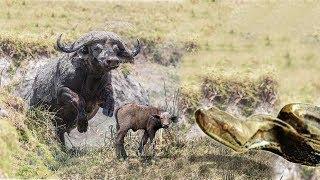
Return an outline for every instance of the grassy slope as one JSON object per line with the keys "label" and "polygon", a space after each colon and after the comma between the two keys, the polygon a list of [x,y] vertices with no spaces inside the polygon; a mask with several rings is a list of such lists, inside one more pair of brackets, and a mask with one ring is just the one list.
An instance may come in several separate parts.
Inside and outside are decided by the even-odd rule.
{"label": "grassy slope", "polygon": [[279,86],[280,106],[292,102],[305,102],[318,104],[320,99],[318,98],[319,90],[319,81],[320,75],[316,72],[320,69],[319,62],[320,59],[319,50],[320,45],[319,40],[320,30],[319,32],[320,23],[314,19],[320,18],[320,3],[311,1],[303,2],[293,2],[281,3],[271,2],[241,3],[229,5],[230,8],[223,12],[221,20],[212,24],[214,31],[211,36],[207,36],[208,43],[208,51],[203,51],[196,54],[185,57],[181,70],[181,74],[183,78],[183,83],[198,86],[200,77],[208,72],[212,72],[219,76],[223,76],[236,71],[239,76],[247,75],[247,71],[253,72],[252,76],[257,76],[269,71],[264,71],[267,69],[275,74],[279,82]]}
{"label": "grassy slope", "polygon": [[[152,159],[148,156],[146,160],[136,156],[139,141],[141,136],[136,136],[130,137],[130,141],[127,140],[125,146],[129,155],[129,161],[120,161],[115,158],[115,150],[112,143],[108,144],[103,148],[88,151],[84,150],[74,154],[70,153],[67,155],[58,150],[55,143],[52,138],[50,122],[52,115],[48,114],[44,111],[26,111],[22,100],[9,95],[7,91],[0,89],[0,106],[8,110],[9,118],[0,118],[0,175],[12,177],[29,178],[74,178],[80,179],[105,178],[135,179],[143,177],[150,179],[155,179],[159,178],[168,179],[178,178],[182,179],[186,177],[195,179],[215,177],[217,179],[233,178],[235,177],[245,179],[268,178],[272,178],[272,167],[269,162],[260,162],[258,159],[262,157],[276,159],[276,156],[269,153],[252,153],[244,155],[238,155],[234,154],[229,150],[207,137],[190,142],[184,139],[181,131],[174,130],[173,139],[161,144],[157,137],[157,160]],[[151,147],[147,146],[147,155],[151,154]],[[229,162],[227,166],[223,163]],[[167,133],[165,137],[169,137]]]}
{"label": "grassy slope", "polygon": [[8,0],[0,2],[0,46],[10,47],[18,52],[18,57],[24,58],[28,55],[40,53],[53,53],[53,44],[58,34],[64,33],[67,39],[72,39],[89,30],[100,29],[114,31],[130,38],[139,37],[147,41],[159,42],[169,40],[180,42],[194,42],[199,45],[201,50],[194,54],[185,56],[181,69],[182,84],[199,84],[199,77],[218,68],[222,69],[218,75],[236,70],[246,75],[246,71],[253,71],[255,75],[266,68],[276,73],[279,78],[281,105],[290,102],[303,102],[318,103],[316,96],[319,92],[318,74],[319,46],[320,37],[319,30],[320,23],[316,20],[319,16],[320,3],[310,1],[304,2],[277,3],[273,2],[245,3],[232,4],[226,3],[202,3],[197,1],[181,3],[163,3],[159,2],[147,3],[128,2],[124,3],[90,2],[56,1],[20,1]]}
{"label": "grassy slope", "polygon": [[[45,142],[55,142],[49,139],[49,137],[53,137],[51,131],[48,131],[48,126],[44,126],[46,121],[44,120],[50,121],[51,116],[43,111],[26,111],[24,102],[19,98],[10,95],[6,90],[0,89],[0,106],[8,111],[8,117],[0,117],[0,174],[11,177],[22,177],[26,178],[35,177],[41,178],[54,176],[54,171],[58,169],[59,165],[58,162],[58,158],[61,158],[65,154],[60,152],[56,145],[52,144],[50,146]],[[29,126],[31,121],[32,127]],[[45,124],[51,126],[53,125],[47,124]],[[59,155],[55,154],[59,152]]]}
{"label": "grassy slope", "polygon": [[[279,82],[280,105],[295,101],[302,102],[319,103],[318,95],[320,86],[318,79],[320,38],[319,29],[320,3],[310,1],[297,3],[292,2],[282,3],[268,2],[231,4],[222,2],[212,3],[194,1],[181,3],[142,3],[128,2],[124,3],[92,2],[54,1],[53,2],[32,0],[28,1],[6,0],[0,2],[0,46],[3,54],[11,55],[19,61],[37,54],[49,54],[54,53],[53,48],[54,41],[58,34],[64,33],[66,39],[70,40],[89,30],[98,29],[114,31],[130,39],[138,37],[143,39],[147,42],[159,42],[171,40],[178,42],[194,42],[200,47],[198,52],[184,56],[179,72],[181,76],[182,84],[191,89],[198,88],[201,77],[209,72],[217,76],[223,76],[235,73],[240,76],[256,76],[270,72],[274,73]],[[141,174],[149,178],[160,171],[162,177],[183,177],[184,173],[188,173],[188,177],[194,177],[221,174],[221,171],[207,160],[218,162],[223,162],[223,156],[215,156],[221,154],[218,147],[211,154],[207,148],[215,145],[200,143],[194,147],[191,143],[182,149],[178,149],[175,153],[182,156],[178,159],[165,158],[157,164],[145,167],[135,158],[127,163],[111,162],[114,157],[109,150],[101,151],[106,153],[88,154],[82,157],[71,158],[58,173],[62,176],[74,175],[80,172],[80,176],[91,177],[98,171],[97,176],[102,174],[113,173],[118,176],[122,171],[128,171],[131,178]],[[11,134],[13,145],[5,145],[1,152],[19,154],[24,150],[20,146],[14,126],[1,121],[2,125],[12,129]],[[9,162],[3,161],[2,169],[10,175],[16,175],[15,164],[29,165],[26,161],[19,159],[14,159],[14,155],[7,154],[13,161]],[[43,165],[42,161],[35,164],[45,169],[40,171],[38,176],[46,176],[52,174]],[[8,136],[6,134],[0,144],[5,144]],[[170,174],[169,170],[176,169],[178,174]],[[83,161],[93,159],[90,157],[95,157],[93,162],[83,163]],[[190,158],[190,152],[194,152],[196,158]],[[202,156],[203,162],[194,163],[199,160],[198,156]],[[247,161],[238,160],[234,164]],[[227,158],[227,162],[234,158]],[[194,168],[188,164],[195,164]],[[114,167],[120,167],[117,171]],[[31,156],[27,154],[22,157]]]}
{"label": "grassy slope", "polygon": [[[59,33],[64,33],[66,39],[71,39],[77,37],[90,30],[104,30],[113,31],[131,38],[139,38],[143,39],[147,42],[160,42],[170,40],[185,42],[193,41],[207,34],[206,32],[198,31],[198,27],[208,28],[210,21],[206,19],[208,13],[204,12],[201,18],[194,18],[193,23],[189,23],[194,8],[202,9],[206,9],[207,4],[201,4],[193,7],[189,4],[170,3],[170,4],[158,2],[150,3],[121,2],[117,3],[100,2],[100,1],[95,2],[53,1],[21,1],[7,0],[0,2],[0,27],[1,25],[0,38],[1,44],[17,51],[28,51],[21,53],[23,58],[40,49],[46,52],[51,53],[53,49],[53,45]],[[200,26],[193,26],[195,22]],[[10,54],[11,51],[5,53]]]}

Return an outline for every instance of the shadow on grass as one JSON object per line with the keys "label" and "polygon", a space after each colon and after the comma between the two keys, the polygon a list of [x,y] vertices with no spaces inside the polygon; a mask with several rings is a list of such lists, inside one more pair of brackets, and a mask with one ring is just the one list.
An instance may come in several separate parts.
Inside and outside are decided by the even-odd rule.
{"label": "shadow on grass", "polygon": [[210,162],[210,164],[207,164],[201,165],[199,169],[214,169],[218,171],[226,171],[231,173],[232,174],[243,175],[247,177],[247,178],[260,179],[271,179],[273,174],[273,169],[272,167],[260,162],[255,161],[246,157],[238,156],[231,156],[212,154],[205,154],[207,155],[196,156],[194,155],[189,157],[189,162],[193,163]]}

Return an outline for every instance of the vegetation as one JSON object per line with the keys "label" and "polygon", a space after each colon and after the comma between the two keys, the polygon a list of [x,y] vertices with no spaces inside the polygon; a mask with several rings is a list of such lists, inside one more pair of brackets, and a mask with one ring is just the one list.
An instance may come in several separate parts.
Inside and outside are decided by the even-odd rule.
{"label": "vegetation", "polygon": [[194,116],[193,118],[194,111],[200,107],[213,105],[223,110],[231,111],[233,114],[241,116],[248,116],[254,114],[256,109],[261,108],[266,111],[273,111],[279,102],[278,95],[278,82],[272,70],[267,68],[259,71],[259,73],[254,73],[250,70],[232,70],[226,71],[215,67],[212,71],[208,71],[206,75],[204,75],[199,78],[199,84],[186,84],[182,85],[182,94],[180,103],[180,107],[185,113],[189,114],[189,122],[194,124]]}
{"label": "vegetation", "polygon": [[[229,150],[206,137],[192,142],[184,138],[185,132],[181,130],[181,127],[176,126],[171,130],[164,132],[163,140],[157,135],[156,157],[151,157],[152,149],[150,146],[146,148],[147,156],[143,158],[135,156],[142,133],[128,137],[125,145],[129,155],[129,160],[125,161],[120,161],[116,159],[115,150],[112,143],[107,144],[103,147],[96,149],[81,149],[70,151],[67,154],[60,150],[58,143],[54,137],[51,124],[52,114],[43,109],[26,110],[22,100],[9,95],[5,90],[1,90],[0,106],[9,110],[9,114],[8,118],[1,118],[0,144],[1,156],[0,171],[4,176],[28,178],[32,177],[45,178],[51,177],[70,178],[129,178],[129,179],[142,177],[151,178],[157,178],[161,177],[166,179],[183,178],[187,176],[191,178],[216,177],[220,179],[231,176],[240,176],[244,178],[264,178],[272,176],[271,165],[259,162],[260,156],[275,159],[276,155],[266,154],[250,154],[242,156],[230,156],[230,150]],[[219,173],[219,169],[220,165],[211,162],[218,162],[223,163],[223,161],[231,161],[228,169],[231,173]],[[247,164],[239,168],[239,164]],[[255,167],[260,167],[256,170],[251,170]]]}
{"label": "vegetation", "polygon": [[[275,158],[274,156],[255,154],[240,156],[230,156],[230,151],[218,145],[209,139],[205,138],[197,141],[168,143],[157,148],[157,159],[150,156],[143,158],[136,157],[132,148],[138,148],[132,146],[132,142],[126,145],[132,150],[129,153],[129,159],[126,161],[119,161],[115,159],[114,149],[110,148],[105,148],[88,152],[88,153],[79,157],[72,158],[66,163],[66,167],[60,172],[60,177],[67,178],[90,178],[99,179],[103,178],[138,179],[142,177],[149,179],[184,179],[188,176],[188,179],[196,179],[214,177],[217,179],[224,179],[227,177],[240,177],[244,179],[256,179],[271,178],[272,174],[272,166],[257,161],[258,156],[268,158]],[[222,166],[223,161],[229,161],[228,166]],[[223,172],[222,168],[226,168],[229,173]]]}
{"label": "vegetation", "polygon": [[[317,74],[318,44],[319,34],[317,21],[311,21],[317,17],[320,7],[316,1],[284,3],[266,2],[257,4],[251,3],[234,4],[230,3],[198,1],[163,3],[165,2],[151,2],[147,3],[135,2],[103,2],[99,1],[94,3],[86,1],[32,1],[5,0],[0,2],[0,23],[1,27],[0,36],[1,54],[10,55],[18,59],[24,59],[38,55],[48,55],[54,52],[53,45],[58,34],[63,33],[64,39],[71,40],[90,30],[106,30],[113,31],[131,39],[139,37],[150,47],[162,42],[183,42],[185,49],[198,49],[197,53],[192,53],[183,57],[183,62],[180,67],[180,72],[182,84],[190,84],[201,83],[201,75],[207,74],[208,69],[223,67],[226,73],[235,69],[261,69],[271,66],[275,69],[279,78],[279,84],[280,106],[289,102],[301,102],[316,103],[315,97],[319,86]],[[266,13],[274,9],[276,13]],[[263,17],[259,23],[257,17]],[[155,53],[155,60],[159,56]],[[301,84],[297,88],[296,84]]]}
{"label": "vegetation", "polygon": [[0,90],[0,106],[8,110],[9,117],[0,117],[0,152],[1,156],[0,167],[0,172],[4,173],[5,176],[14,177],[21,177],[25,178],[36,177],[41,178],[54,176],[54,171],[58,169],[59,165],[58,162],[58,158],[62,158],[65,154],[59,149],[52,133],[52,125],[50,121],[53,115],[44,110],[26,110],[24,102],[20,99],[10,95],[4,90]]}
{"label": "vegetation", "polygon": [[133,67],[129,64],[122,64],[120,68],[122,73],[124,76],[125,77],[126,77],[131,74],[132,69]]}
{"label": "vegetation", "polygon": [[[319,2],[309,1],[304,3],[264,2],[259,6],[255,3],[245,3],[238,5],[229,3],[196,1],[164,3],[160,2],[143,3],[139,2],[110,2],[66,1],[28,1],[6,0],[0,2],[0,23],[1,27],[0,36],[1,54],[10,55],[21,60],[38,55],[48,55],[54,53],[53,45],[58,34],[63,33],[64,39],[71,40],[90,30],[106,30],[113,31],[131,39],[140,37],[149,48],[163,42],[182,42],[185,49],[198,49],[198,52],[184,56],[180,69],[182,84],[188,84],[201,83],[201,76],[214,68],[223,66],[226,73],[235,69],[261,69],[271,66],[275,69],[280,80],[279,84],[280,106],[289,102],[301,102],[316,103],[315,97],[318,92],[317,73],[318,45],[319,33],[316,28],[318,24],[309,20],[318,17]],[[154,52],[154,60],[163,53]],[[267,14],[271,9],[275,9],[277,13]],[[260,16],[264,17],[261,22],[257,22]],[[298,88],[295,84],[301,84]]]}
{"label": "vegetation", "polygon": [[[319,80],[320,58],[319,50],[320,34],[319,29],[320,3],[316,1],[282,2],[271,1],[259,2],[242,2],[232,3],[225,1],[205,1],[197,0],[170,2],[149,2],[57,1],[17,0],[0,1],[0,56],[12,57],[16,66],[20,66],[22,61],[39,56],[50,56],[55,54],[54,45],[57,36],[61,33],[67,42],[73,40],[89,30],[104,30],[113,31],[132,41],[139,37],[145,46],[146,56],[151,61],[166,65],[176,65],[181,83],[182,108],[191,114],[212,92],[216,92],[220,98],[209,103],[225,108],[234,102],[232,94],[240,93],[246,102],[238,104],[244,115],[251,114],[255,108],[263,102],[271,102],[264,94],[266,89],[275,95],[276,103],[272,105],[273,111],[278,111],[285,103],[300,102],[318,104],[320,88]],[[270,177],[266,172],[270,171],[270,167],[262,163],[260,159],[269,159],[274,160],[275,156],[256,153],[249,154],[243,158],[237,155],[231,157],[229,151],[205,139],[194,142],[183,142],[170,146],[161,146],[161,161],[141,160],[135,156],[127,162],[119,162],[114,159],[112,147],[86,152],[80,156],[71,156],[60,152],[50,134],[48,123],[52,115],[42,110],[27,111],[18,103],[9,102],[13,97],[6,91],[0,90],[0,106],[10,109],[10,117],[0,119],[0,171],[11,177],[51,177],[49,176],[92,178],[117,176],[123,179],[122,173],[126,171],[129,178],[145,177],[154,179],[156,174],[166,179],[181,178],[186,175],[191,178],[236,178],[222,173],[222,166],[239,178],[256,177]],[[126,75],[131,74],[131,66],[123,66],[122,73]],[[309,177],[313,170],[307,169],[304,176]],[[220,162],[232,161],[229,166]]]}
{"label": "vegetation", "polygon": [[234,72],[231,74],[226,74],[223,76],[217,76],[215,71],[212,75],[208,73],[205,77],[204,75],[202,82],[201,91],[205,99],[214,105],[224,110],[229,106],[236,106],[240,108],[243,115],[247,116],[252,114],[256,108],[263,104],[267,104],[271,107],[274,107],[276,101],[277,95],[277,82],[270,73],[270,75],[265,74],[260,77],[257,73],[255,76],[250,76],[245,73],[241,76],[236,76],[242,72]]}
{"label": "vegetation", "polygon": [[[62,1],[58,2],[54,1],[26,1],[6,0],[0,2],[1,11],[0,14],[0,26],[1,24],[0,40],[3,43],[2,48],[2,54],[9,55],[14,53],[13,57],[21,60],[38,55],[47,55],[53,53],[53,45],[57,37],[60,33],[64,33],[64,39],[70,40],[78,37],[84,33],[93,30],[105,30],[112,31],[129,38],[139,38],[146,44],[150,44],[154,46],[158,43],[174,40],[187,43],[192,42],[199,35],[195,27],[189,25],[188,13],[192,10],[192,6],[178,3],[172,3],[156,2],[144,3],[128,2],[124,3],[118,2],[95,2],[95,3],[83,1]],[[203,7],[207,4],[203,4],[198,7]],[[203,21],[205,16],[198,20]],[[190,31],[185,31],[187,27]]]}

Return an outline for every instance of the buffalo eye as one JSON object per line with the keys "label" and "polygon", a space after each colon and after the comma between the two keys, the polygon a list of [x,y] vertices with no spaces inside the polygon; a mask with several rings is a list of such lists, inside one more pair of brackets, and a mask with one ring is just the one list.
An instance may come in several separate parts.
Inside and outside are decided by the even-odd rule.
{"label": "buffalo eye", "polygon": [[88,54],[89,52],[88,48],[87,47],[83,47],[80,49],[80,53],[83,54]]}
{"label": "buffalo eye", "polygon": [[118,46],[116,45],[114,45],[112,46],[113,52],[118,53],[120,52],[120,50]]}
{"label": "buffalo eye", "polygon": [[92,49],[95,53],[100,54],[102,52],[103,46],[101,44],[97,44],[97,45],[92,48]]}

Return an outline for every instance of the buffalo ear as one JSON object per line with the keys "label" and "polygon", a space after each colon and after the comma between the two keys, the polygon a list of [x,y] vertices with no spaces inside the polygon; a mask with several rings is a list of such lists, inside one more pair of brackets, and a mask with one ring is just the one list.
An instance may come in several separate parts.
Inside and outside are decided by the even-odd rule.
{"label": "buffalo ear", "polygon": [[178,117],[177,116],[173,116],[170,118],[173,123],[177,123],[178,121]]}

